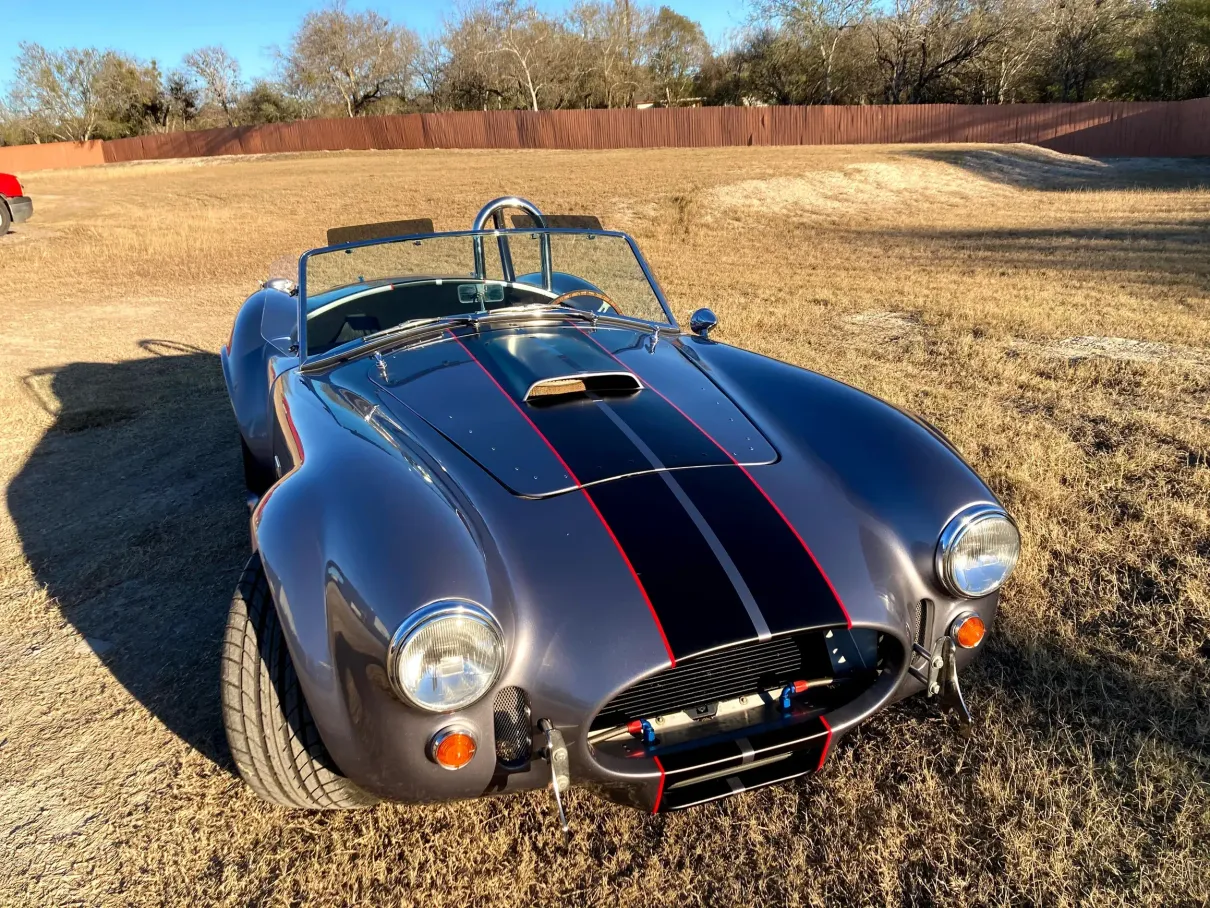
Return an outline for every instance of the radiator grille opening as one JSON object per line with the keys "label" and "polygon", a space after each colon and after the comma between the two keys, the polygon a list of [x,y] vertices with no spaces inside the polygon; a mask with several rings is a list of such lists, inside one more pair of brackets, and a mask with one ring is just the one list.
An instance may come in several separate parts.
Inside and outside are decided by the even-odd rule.
{"label": "radiator grille opening", "polygon": [[497,693],[494,703],[494,729],[496,756],[499,763],[507,767],[515,767],[528,763],[531,753],[531,713],[528,698],[524,690],[517,687],[504,687]]}
{"label": "radiator grille opening", "polygon": [[752,641],[684,660],[674,667],[648,677],[615,695],[600,711],[591,724],[591,732],[625,726],[629,721],[665,715],[781,687],[797,680],[815,681],[831,679],[831,684],[815,688],[807,697],[821,706],[854,697],[903,656],[899,644],[892,646],[875,630],[848,630],[842,627],[775,637],[765,641]]}

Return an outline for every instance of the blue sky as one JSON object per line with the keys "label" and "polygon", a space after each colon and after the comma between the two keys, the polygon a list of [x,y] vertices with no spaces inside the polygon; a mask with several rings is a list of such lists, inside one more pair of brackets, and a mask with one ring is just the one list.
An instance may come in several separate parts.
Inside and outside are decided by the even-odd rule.
{"label": "blue sky", "polygon": [[[137,0],[0,0],[0,86],[8,83],[19,41],[32,41],[54,49],[70,46],[94,46],[125,51],[144,59],[157,59],[163,71],[177,66],[184,53],[196,47],[221,43],[240,60],[247,78],[270,74],[272,63],[269,48],[286,43],[305,11],[326,4],[326,0],[178,0],[174,2]],[[437,0],[427,3],[410,0],[349,0],[350,9],[372,8],[426,35],[439,31],[443,16],[454,10],[454,0]],[[744,10],[741,0],[663,0],[663,4],[699,21],[712,42],[719,43],[743,22]],[[555,11],[570,6],[570,0],[537,0],[540,9]]]}

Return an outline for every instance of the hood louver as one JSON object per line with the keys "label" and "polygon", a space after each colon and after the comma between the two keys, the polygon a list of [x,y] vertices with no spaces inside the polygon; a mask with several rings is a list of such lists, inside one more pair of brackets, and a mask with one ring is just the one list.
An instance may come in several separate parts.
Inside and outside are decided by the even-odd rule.
{"label": "hood louver", "polygon": [[628,394],[641,390],[642,386],[636,376],[631,373],[621,371],[585,373],[548,378],[533,383],[529,388],[524,398],[527,403],[552,403],[575,396]]}

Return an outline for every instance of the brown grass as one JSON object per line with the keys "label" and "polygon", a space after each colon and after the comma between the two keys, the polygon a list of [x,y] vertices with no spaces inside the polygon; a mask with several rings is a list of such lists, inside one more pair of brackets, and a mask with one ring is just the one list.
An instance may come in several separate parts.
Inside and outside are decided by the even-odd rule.
{"label": "brown grass", "polygon": [[[1026,149],[937,147],[589,152],[358,153],[127,166],[30,176],[38,217],[0,242],[4,352],[0,364],[0,476],[7,487],[0,553],[0,904],[764,905],[882,904],[1207,905],[1210,894],[1210,166],[1181,162],[1089,162]],[[701,304],[718,310],[720,338],[821,370],[923,414],[943,428],[1020,519],[1027,545],[988,652],[966,678],[978,725],[967,735],[919,701],[892,709],[843,742],[824,775],[669,818],[653,818],[572,793],[573,840],[565,845],[543,795],[430,807],[386,805],[356,815],[295,815],[264,806],[231,773],[217,717],[217,651],[228,596],[245,559],[246,531],[236,440],[215,357],[239,303],[278,256],[320,244],[328,225],[432,215],[440,228],[464,227],[489,196],[526,195],[551,212],[589,212],[637,235],[682,317]]]}

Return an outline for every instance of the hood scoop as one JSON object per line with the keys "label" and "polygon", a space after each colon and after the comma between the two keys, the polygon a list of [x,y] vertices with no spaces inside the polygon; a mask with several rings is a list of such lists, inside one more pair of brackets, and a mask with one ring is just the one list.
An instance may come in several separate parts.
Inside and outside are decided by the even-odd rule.
{"label": "hood scoop", "polygon": [[767,439],[733,401],[669,342],[650,349],[650,331],[613,328],[590,334],[574,326],[542,326],[469,332],[385,354],[383,368],[364,360],[358,368],[383,391],[378,401],[404,427],[420,420],[438,432],[512,492],[527,497],[545,497],[588,485],[659,470],[773,463],[777,455]]}
{"label": "hood scoop", "polygon": [[581,373],[540,379],[529,386],[523,401],[532,405],[548,405],[576,398],[633,394],[643,388],[635,374],[621,371]]}

